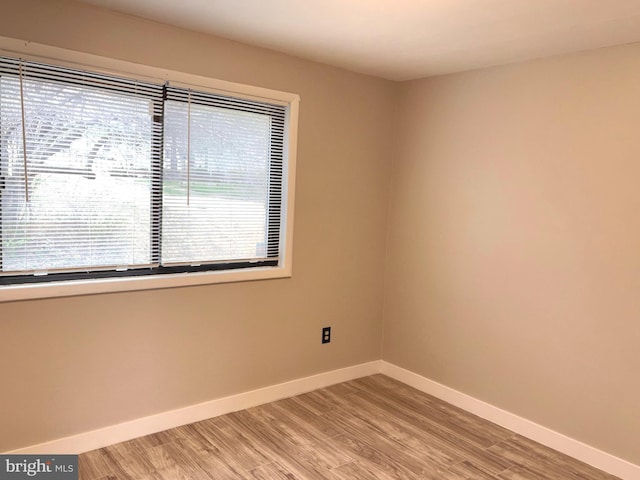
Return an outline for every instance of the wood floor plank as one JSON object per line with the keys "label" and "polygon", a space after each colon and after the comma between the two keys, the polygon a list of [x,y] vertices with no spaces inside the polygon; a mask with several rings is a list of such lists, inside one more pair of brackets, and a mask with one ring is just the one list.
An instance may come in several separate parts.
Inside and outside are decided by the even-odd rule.
{"label": "wood floor plank", "polygon": [[413,424],[391,414],[388,410],[382,409],[365,401],[358,397],[352,397],[352,408],[343,409],[351,418],[373,422],[384,435],[395,440],[406,449],[419,452],[422,457],[436,465],[449,466],[463,461],[465,457],[458,452],[438,442],[434,442],[432,435],[427,434],[419,428],[415,428]]}
{"label": "wood floor plank", "polygon": [[486,448],[512,436],[512,432],[434,397],[426,394],[406,385],[392,383],[390,388],[387,378],[381,375],[377,375],[358,380],[360,389],[373,394],[390,396],[394,402],[420,414],[420,415],[443,428],[448,429],[483,448]]}
{"label": "wood floor plank", "polygon": [[96,480],[104,478],[112,474],[110,466],[107,461],[102,450],[94,450],[79,456],[78,463],[80,479],[89,480]]}
{"label": "wood floor plank", "polygon": [[[178,466],[174,466],[169,468],[151,473],[148,475],[140,478],[139,480],[190,480],[194,478],[194,480],[201,480],[197,477],[191,477],[189,473],[188,473]],[[201,477],[202,480],[210,480],[209,476]]]}
{"label": "wood floor plank", "polygon": [[83,454],[79,458],[80,480],[393,480],[617,480],[615,477],[516,434],[383,375],[374,375],[268,404],[164,431]]}
{"label": "wood floor plank", "polygon": [[351,381],[345,382],[326,387],[321,390],[327,393],[338,396],[343,396],[352,393],[356,390],[356,387],[352,385]]}
{"label": "wood floor plank", "polygon": [[317,414],[322,414],[348,404],[348,400],[353,393],[357,392],[357,390],[347,393],[336,393],[325,389],[311,392],[295,397],[297,401],[301,403],[313,412]]}
{"label": "wood floor plank", "polygon": [[235,428],[242,432],[246,437],[252,439],[264,449],[273,460],[278,462],[299,477],[312,480],[325,480],[330,477],[325,468],[319,466],[315,464],[305,461],[305,456],[301,453],[297,446],[286,439],[279,436],[278,431],[274,429],[273,425],[252,415],[247,410],[230,414],[232,420]]}
{"label": "wood floor plank", "polygon": [[232,424],[227,416],[222,416],[193,424],[193,428],[201,438],[205,438],[211,447],[205,448],[220,458],[224,461],[236,468],[248,471],[269,463],[272,461],[264,450],[254,442],[233,428]]}
{"label": "wood floor plank", "polygon": [[302,480],[301,477],[298,477],[283,466],[277,462],[273,462],[254,469],[248,472],[250,479],[255,480]]}
{"label": "wood floor plank", "polygon": [[468,461],[464,461],[449,468],[444,474],[442,478],[448,480],[494,480],[497,478],[492,473],[487,471],[481,467],[474,464]]}
{"label": "wood floor plank", "polygon": [[[278,401],[276,403],[266,405],[255,410],[250,410],[250,413],[262,415],[265,418],[269,418],[273,427],[292,443],[296,445],[307,445],[328,438],[325,430],[329,429],[332,437],[340,432],[324,419],[319,416],[315,416],[314,421],[306,421],[295,415],[289,410],[280,406]],[[324,428],[318,426],[323,422],[325,423]]]}
{"label": "wood floor plank", "polygon": [[382,389],[388,389],[393,390],[397,388],[407,386],[400,382],[385,375],[381,374],[376,374],[369,376],[360,378],[350,382],[349,385],[354,389],[358,389],[365,388],[369,390],[373,390],[378,391]]}
{"label": "wood floor plank", "polygon": [[471,442],[464,436],[443,427],[427,418],[420,413],[393,401],[393,397],[387,394],[381,395],[376,395],[369,392],[361,392],[357,394],[370,403],[388,411],[391,415],[421,430],[423,436],[429,438],[429,445],[435,445],[441,450],[453,455],[467,459],[476,465],[480,465],[489,472],[499,473],[513,465],[501,457],[480,447],[476,444]]}
{"label": "wood floor plank", "polygon": [[305,445],[289,450],[292,454],[300,457],[306,462],[315,465],[317,469],[328,470],[339,467],[345,464],[353,461],[353,458],[331,439],[324,441],[319,441],[313,444]]}
{"label": "wood floor plank", "polygon": [[350,435],[341,435],[337,437],[334,437],[333,441],[348,453],[352,457],[358,460],[360,464],[367,465],[371,465],[384,472],[395,479],[402,480],[415,480],[420,478],[420,475],[413,472],[405,466],[386,454],[374,448],[360,439]]}
{"label": "wood floor plank", "polygon": [[518,471],[520,475],[526,475],[525,469],[539,475],[543,480],[547,477],[561,476],[571,480],[612,480],[617,478],[561,453],[548,448],[540,444],[519,435],[514,435],[512,438],[491,447],[488,450],[508,459],[517,466],[521,467]]}
{"label": "wood floor plank", "polygon": [[336,480],[394,480],[395,478],[376,468],[370,465],[366,466],[357,461],[354,461],[331,470],[332,478]]}
{"label": "wood floor plank", "polygon": [[[208,472],[211,471],[208,456],[198,449],[197,442],[185,442],[182,438],[177,438],[174,442],[160,445],[147,450],[144,455],[146,460],[154,467],[149,473],[157,472],[160,477],[164,478],[168,476],[180,476],[184,474],[189,478],[207,480],[212,478]],[[223,475],[227,470],[224,465],[216,464],[215,467],[220,467],[220,471],[216,473],[216,478],[233,478],[227,475]]]}
{"label": "wood floor plank", "polygon": [[314,413],[296,398],[290,398],[278,402],[273,405],[283,413],[286,413],[292,420],[306,424],[322,435],[326,438],[333,437],[342,434],[347,433],[337,426],[328,421],[323,415]]}
{"label": "wood floor plank", "polygon": [[112,470],[111,473],[115,474],[118,478],[122,478],[126,480],[133,479],[143,476],[155,471],[155,467],[145,458],[141,455],[144,451],[121,444],[118,444],[103,448],[102,450],[106,462]]}
{"label": "wood floor plank", "polygon": [[172,469],[177,466],[177,460],[172,458],[164,446],[167,445],[166,443],[161,445],[149,448],[145,450],[144,454],[147,459],[154,467],[154,471],[160,471]]}
{"label": "wood floor plank", "polygon": [[346,428],[354,436],[372,448],[383,453],[412,472],[417,475],[421,475],[429,471],[438,473],[445,469],[450,463],[431,456],[424,455],[422,447],[412,448],[399,442],[387,435],[384,429],[378,427],[375,422],[367,421],[345,412],[336,411],[328,414],[334,418]]}
{"label": "wood floor plank", "polygon": [[497,478],[501,480],[568,480],[568,477],[562,473],[553,472],[537,469],[533,471],[526,467],[520,466],[514,466],[498,475]]}

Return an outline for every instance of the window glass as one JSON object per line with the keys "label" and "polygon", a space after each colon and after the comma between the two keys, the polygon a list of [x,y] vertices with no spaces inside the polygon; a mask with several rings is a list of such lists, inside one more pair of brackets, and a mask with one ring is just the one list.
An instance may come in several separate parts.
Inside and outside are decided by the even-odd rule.
{"label": "window glass", "polygon": [[149,100],[93,88],[32,80],[23,80],[26,145],[26,164],[23,147],[20,84],[18,76],[2,76],[0,83],[1,166],[4,183],[1,206],[2,236],[2,271],[7,272],[30,271],[50,271],[59,269],[140,265],[150,263],[150,213],[152,117]]}
{"label": "window glass", "polygon": [[163,238],[162,263],[199,263],[213,261],[264,258],[266,253],[269,194],[270,117],[266,115],[174,101],[165,104],[165,141],[163,199]]}

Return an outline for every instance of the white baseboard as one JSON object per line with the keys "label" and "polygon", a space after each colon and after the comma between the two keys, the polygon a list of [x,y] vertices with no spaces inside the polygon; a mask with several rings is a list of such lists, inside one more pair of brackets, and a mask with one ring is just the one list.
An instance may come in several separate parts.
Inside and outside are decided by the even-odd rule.
{"label": "white baseboard", "polygon": [[382,373],[388,376],[540,443],[625,480],[640,480],[640,466],[631,463],[475,398],[410,371],[385,361],[371,362],[335,370],[194,405],[39,444],[18,449],[7,453],[20,454],[78,454],[142,436],[297,395],[342,382],[378,373]]}
{"label": "white baseboard", "polygon": [[381,365],[381,373],[413,387],[492,422],[511,430],[521,435],[579,460],[620,478],[624,480],[640,480],[640,466],[631,463],[521,417],[446,386],[410,371],[382,360]]}
{"label": "white baseboard", "polygon": [[51,441],[18,449],[7,453],[18,454],[78,454],[153,433],[259,405],[290,397],[335,384],[381,372],[381,361],[371,362],[335,370],[217,399],[162,413]]}

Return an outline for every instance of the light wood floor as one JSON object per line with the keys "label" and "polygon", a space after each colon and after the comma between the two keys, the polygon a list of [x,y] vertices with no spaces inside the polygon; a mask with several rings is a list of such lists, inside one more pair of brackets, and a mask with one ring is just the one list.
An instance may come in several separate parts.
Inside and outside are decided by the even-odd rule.
{"label": "light wood floor", "polygon": [[80,456],[80,479],[85,480],[154,480],[247,479],[270,480],[286,479],[375,480],[408,479],[455,480],[472,479],[517,480],[611,480],[616,478],[569,457],[549,449],[382,375],[375,375],[262,406],[214,418],[86,453]]}

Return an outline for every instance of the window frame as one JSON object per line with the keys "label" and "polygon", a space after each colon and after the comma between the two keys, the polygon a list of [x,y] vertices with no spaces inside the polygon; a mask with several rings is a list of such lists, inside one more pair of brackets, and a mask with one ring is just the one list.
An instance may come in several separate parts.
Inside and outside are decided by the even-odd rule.
{"label": "window frame", "polygon": [[186,272],[168,267],[160,273],[146,274],[141,270],[138,275],[121,276],[117,275],[98,278],[74,278],[72,274],[65,279],[45,282],[0,285],[0,302],[32,299],[179,287],[292,277],[292,261],[293,219],[299,95],[216,79],[197,75],[152,67],[109,58],[4,37],[0,37],[0,55],[65,67],[80,69],[152,82],[169,82],[173,86],[282,105],[286,107],[281,214],[280,221],[280,258],[277,265],[253,267],[244,264],[222,270],[192,271]]}

